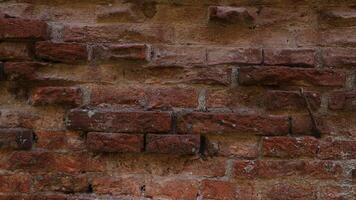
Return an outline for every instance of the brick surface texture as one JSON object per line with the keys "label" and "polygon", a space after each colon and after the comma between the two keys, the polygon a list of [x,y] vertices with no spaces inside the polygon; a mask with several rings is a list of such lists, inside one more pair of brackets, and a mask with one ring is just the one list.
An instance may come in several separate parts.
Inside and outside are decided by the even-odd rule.
{"label": "brick surface texture", "polygon": [[0,0],[0,200],[354,200],[356,195],[356,0]]}

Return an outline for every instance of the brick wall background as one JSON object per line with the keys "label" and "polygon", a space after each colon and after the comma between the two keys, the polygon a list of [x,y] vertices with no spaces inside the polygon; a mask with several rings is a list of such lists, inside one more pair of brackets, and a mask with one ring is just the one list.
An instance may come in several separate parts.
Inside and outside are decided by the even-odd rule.
{"label": "brick wall background", "polygon": [[355,198],[356,183],[356,4],[354,0],[91,0],[0,0],[0,200],[31,200],[158,199],[189,200],[350,200]]}

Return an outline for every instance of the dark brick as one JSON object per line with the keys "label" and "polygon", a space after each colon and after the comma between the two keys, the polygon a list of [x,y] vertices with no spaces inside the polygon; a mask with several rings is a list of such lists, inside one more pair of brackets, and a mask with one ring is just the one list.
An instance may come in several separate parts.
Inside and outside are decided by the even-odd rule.
{"label": "dark brick", "polygon": [[74,43],[52,42],[48,41],[45,41],[41,42],[37,42],[35,48],[36,56],[39,58],[46,60],[58,62],[72,63],[79,62],[83,62],[87,61],[88,57],[87,49],[85,45],[81,44]]}
{"label": "dark brick", "polygon": [[278,86],[282,85],[287,86],[319,86],[336,87],[340,87],[344,86],[346,81],[346,77],[345,73],[339,71],[326,69],[325,70],[311,69],[300,68],[280,67],[270,66],[272,67],[249,67],[241,68],[239,72],[239,83],[242,85],[255,85],[274,86]]}
{"label": "dark brick", "polygon": [[144,135],[142,134],[134,134],[112,133],[108,133],[90,132],[89,134],[88,132],[86,144],[89,149],[93,151],[102,152],[140,152],[143,150],[144,146]]}
{"label": "dark brick", "polygon": [[169,112],[149,111],[129,111],[119,110],[115,111],[102,109],[97,110],[81,109],[75,109],[70,111],[67,117],[67,127],[70,129],[88,131],[99,131],[112,132],[127,133],[134,132],[138,133],[153,132],[166,132],[170,131],[171,125],[171,116]]}
{"label": "dark brick", "polygon": [[194,154],[199,152],[200,146],[200,135],[158,135],[148,134],[147,137],[146,152],[157,153],[178,154]]}
{"label": "dark brick", "polygon": [[217,133],[215,134],[224,133],[251,133],[259,135],[283,135],[287,134],[289,129],[288,122],[288,118],[285,116],[275,116],[265,115],[267,116],[252,114],[226,113],[213,112],[195,112],[191,113],[179,114],[177,118],[177,122],[178,132],[183,134],[188,133]]}
{"label": "dark brick", "polygon": [[24,150],[33,148],[32,147],[33,142],[33,133],[31,130],[22,128],[0,128],[0,149],[8,149],[6,148],[15,149],[20,149]]}

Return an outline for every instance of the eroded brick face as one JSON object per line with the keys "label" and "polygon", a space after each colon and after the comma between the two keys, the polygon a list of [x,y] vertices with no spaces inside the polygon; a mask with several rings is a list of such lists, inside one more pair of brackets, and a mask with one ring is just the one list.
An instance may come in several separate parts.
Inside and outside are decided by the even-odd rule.
{"label": "eroded brick face", "polygon": [[92,1],[48,0],[34,1],[0,0],[0,200],[159,200],[351,200],[355,197],[356,154],[356,0],[329,1],[309,0],[214,1],[210,0],[96,0]]}

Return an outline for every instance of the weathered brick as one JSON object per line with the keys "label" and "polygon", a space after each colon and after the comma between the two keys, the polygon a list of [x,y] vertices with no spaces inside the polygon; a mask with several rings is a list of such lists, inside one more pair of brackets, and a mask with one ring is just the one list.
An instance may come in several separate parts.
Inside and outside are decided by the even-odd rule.
{"label": "weathered brick", "polygon": [[7,79],[7,80],[14,81],[29,81],[38,80],[39,78],[36,73],[37,69],[38,70],[42,67],[46,66],[48,65],[44,63],[34,62],[6,62],[4,65],[4,72]]}
{"label": "weathered brick", "polygon": [[234,136],[230,134],[226,134],[218,135],[216,134],[206,135],[205,148],[206,154],[210,155],[214,155],[227,157],[248,158],[246,159],[256,158],[258,155],[258,138],[247,137],[247,138],[236,135]]}
{"label": "weathered brick", "polygon": [[134,24],[118,24],[114,25],[107,25],[85,26],[65,26],[63,33],[63,37],[64,41],[71,42],[105,42],[146,43],[155,43],[164,42],[169,43],[174,40],[174,31],[172,27],[166,25]]}
{"label": "weathered brick", "polygon": [[336,140],[328,139],[326,140],[321,142],[320,145],[320,149],[318,155],[319,159],[336,160],[355,159],[356,157],[356,142],[354,141]]}
{"label": "weathered brick", "polygon": [[319,18],[322,23],[329,26],[340,27],[349,27],[354,26],[356,25],[355,21],[356,19],[356,15],[353,9],[349,9],[345,8],[339,9],[335,8],[337,9],[323,9],[319,14]]}
{"label": "weathered brick", "polygon": [[320,195],[320,200],[343,200],[352,199],[353,194],[351,192],[352,189],[348,186],[327,184],[328,185],[325,185],[321,186]]}
{"label": "weathered brick", "polygon": [[258,161],[250,160],[237,160],[233,162],[232,171],[232,176],[237,179],[255,179],[258,175]]}
{"label": "weathered brick", "polygon": [[40,87],[34,89],[31,94],[31,103],[34,105],[47,105],[56,104],[73,106],[77,106],[81,105],[82,101],[82,94],[83,96],[81,89],[77,87]]}
{"label": "weathered brick", "polygon": [[264,137],[262,141],[262,148],[263,156],[269,157],[286,158],[310,157],[312,158],[316,156],[319,149],[319,141],[313,137],[306,136],[304,137]]}
{"label": "weathered brick", "polygon": [[323,31],[319,31],[317,38],[319,41],[320,45],[324,46],[328,46],[341,47],[339,46],[348,47],[354,47],[356,43],[356,28],[352,27],[347,27],[345,28],[343,27],[341,28],[327,29]]}
{"label": "weathered brick", "polygon": [[151,49],[148,45],[142,44],[111,44],[109,45],[95,46],[93,52],[94,56],[97,60],[110,61],[126,60],[141,61],[149,61],[150,59],[151,53]]}
{"label": "weathered brick", "polygon": [[0,109],[0,127],[13,128],[19,127],[28,128],[33,128],[34,125],[39,118],[39,117],[36,113],[27,111],[23,111],[16,109]]}
{"label": "weathered brick", "polygon": [[329,103],[329,109],[334,110],[335,110],[356,111],[356,91],[337,91],[330,94]]}
{"label": "weathered brick", "polygon": [[279,65],[290,66],[307,67],[311,67],[316,65],[316,51],[313,49],[279,49],[276,48],[272,49],[264,49],[264,64],[269,65]]}
{"label": "weathered brick", "polygon": [[153,46],[152,64],[151,62],[150,65],[157,66],[183,66],[198,65],[202,65],[206,63],[206,50],[204,47],[196,46],[175,46],[162,45],[158,46]]}
{"label": "weathered brick", "polygon": [[0,175],[0,183],[1,181],[0,188],[0,192],[3,193],[17,193],[15,192],[22,193],[26,193],[30,192],[30,178],[28,174],[17,173],[15,174],[4,174]]}
{"label": "weathered brick", "polygon": [[36,55],[38,58],[50,61],[59,62],[71,63],[80,62],[84,62],[87,60],[88,56],[87,50],[86,46],[82,44],[57,42],[44,41],[42,42],[37,42],[35,47],[35,51]]}
{"label": "weathered brick", "polygon": [[249,25],[253,23],[254,19],[254,18],[249,12],[246,8],[242,7],[222,6],[210,6],[209,9],[209,20],[211,21],[215,21],[227,23],[240,24],[247,24]]}
{"label": "weathered brick", "polygon": [[15,149],[20,149],[24,150],[33,148],[32,147],[33,142],[33,133],[31,130],[22,128],[11,128],[3,129],[5,128],[0,128],[0,149],[8,149],[6,148]]}
{"label": "weathered brick", "polygon": [[74,130],[93,131],[120,132],[124,133],[133,132],[141,133],[146,132],[166,132],[170,131],[171,125],[171,116],[169,112],[149,111],[129,111],[119,110],[115,111],[102,109],[95,110],[81,109],[75,109],[70,111],[67,117],[67,127]]}
{"label": "weathered brick", "polygon": [[312,200],[316,200],[318,199],[316,186],[307,182],[297,182],[293,183],[287,182],[279,182],[277,183],[269,184],[265,184],[265,185],[261,190],[261,195],[262,199],[267,200],[300,200],[306,200],[304,199]]}
{"label": "weathered brick", "polygon": [[87,171],[88,172],[94,172],[103,171],[105,167],[105,163],[101,162],[98,158],[94,158],[88,155],[88,153],[75,153],[69,154],[49,152],[35,151],[17,151],[13,152],[8,160],[6,168],[13,170],[21,170],[33,172],[58,172],[71,173]]}
{"label": "weathered brick", "polygon": [[156,198],[160,198],[169,197],[172,199],[174,199],[195,200],[198,193],[198,181],[194,180],[166,179],[167,180],[162,179],[164,180],[153,180],[147,183],[145,189],[145,197]]}
{"label": "weathered brick", "polygon": [[192,88],[174,87],[149,87],[138,85],[133,86],[113,87],[104,86],[106,87],[100,87],[94,86],[91,90],[91,100],[90,104],[92,105],[109,104],[113,105],[134,106],[138,106],[152,108],[157,108],[166,109],[174,107],[185,107],[194,108],[198,106],[198,91]]}
{"label": "weathered brick", "polygon": [[20,61],[27,60],[31,60],[30,53],[30,51],[27,44],[26,43],[8,42],[0,42],[0,59],[1,61],[5,61],[20,60]]}
{"label": "weathered brick", "polygon": [[261,64],[263,59],[262,55],[262,51],[261,49],[253,48],[243,48],[223,47],[217,47],[213,48],[208,48],[207,51],[207,61],[209,65],[222,64]]}
{"label": "weathered brick", "polygon": [[146,152],[157,153],[179,154],[195,154],[199,152],[200,148],[200,135],[160,135],[148,134],[146,140]]}
{"label": "weathered brick", "polygon": [[[302,114],[298,115],[292,115],[291,118],[291,133],[294,135],[312,135],[316,136],[317,132],[314,128],[313,123],[311,117],[307,114]],[[325,120],[323,117],[314,114],[314,117],[318,131],[322,134],[326,134],[329,133],[329,125]]]}
{"label": "weathered brick", "polygon": [[340,179],[344,178],[344,172],[342,166],[338,163],[330,161],[319,161],[297,160],[262,160],[254,161],[238,160],[233,163],[233,177],[237,179],[254,179],[259,178],[272,179],[276,177],[302,177],[318,179]]}
{"label": "weathered brick", "polygon": [[202,184],[201,194],[204,199],[211,199],[230,200],[235,200],[237,195],[237,188],[235,184],[231,182],[215,180],[204,180],[203,179]]}
{"label": "weathered brick", "polygon": [[39,174],[35,175],[33,179],[33,183],[34,187],[37,192],[59,192],[68,193],[83,192],[87,192],[89,183],[88,178],[86,175],[77,174],[57,173],[50,173],[46,174]]}
{"label": "weathered brick", "polygon": [[105,176],[101,177],[94,177],[92,183],[93,191],[98,194],[107,194],[122,195],[126,195],[139,196],[141,193],[140,189],[143,184],[143,181],[137,178],[133,177],[108,177]]}
{"label": "weathered brick", "polygon": [[144,145],[144,135],[142,134],[134,134],[112,133],[107,133],[91,132],[87,134],[87,139],[86,144],[89,149],[93,151],[102,152],[139,152],[143,151]]}
{"label": "weathered brick", "polygon": [[81,136],[80,133],[75,132],[63,131],[37,131],[36,134],[37,139],[36,142],[36,148],[38,148],[50,150],[59,150],[57,151],[66,150],[77,151],[85,149],[85,144],[84,140]]}
{"label": "weathered brick", "polygon": [[288,86],[292,85],[301,86],[319,86],[336,87],[340,87],[344,86],[346,79],[345,73],[339,71],[326,69],[325,70],[311,69],[300,68],[280,67],[276,67],[272,66],[270,67],[251,67],[241,68],[239,72],[239,83],[242,85],[256,85],[277,86],[281,85]]}
{"label": "weathered brick", "polygon": [[[266,95],[265,98],[265,104],[267,109],[271,111],[280,110],[295,110],[307,112],[307,107],[305,103],[304,99],[300,94],[299,92],[295,91],[287,91],[273,90],[269,90]],[[319,93],[317,92],[305,92],[305,94],[313,110],[318,110],[316,109],[320,108],[321,102],[321,98]]]}
{"label": "weathered brick", "polygon": [[259,135],[284,135],[288,133],[289,126],[288,125],[288,118],[284,116],[271,116],[269,115],[265,116],[253,114],[226,113],[214,112],[194,112],[192,113],[183,113],[178,115],[177,120],[177,124],[178,132],[183,134],[188,133],[237,133],[253,133]]}
{"label": "weathered brick", "polygon": [[47,25],[44,21],[26,19],[18,18],[6,17],[4,18],[0,17],[0,27],[2,27],[0,31],[0,38],[3,39],[46,39],[48,34],[47,33]]}
{"label": "weathered brick", "polygon": [[342,68],[343,67],[347,68],[350,67],[355,67],[356,65],[356,48],[326,48],[322,49],[322,56],[323,64],[328,67]]}

